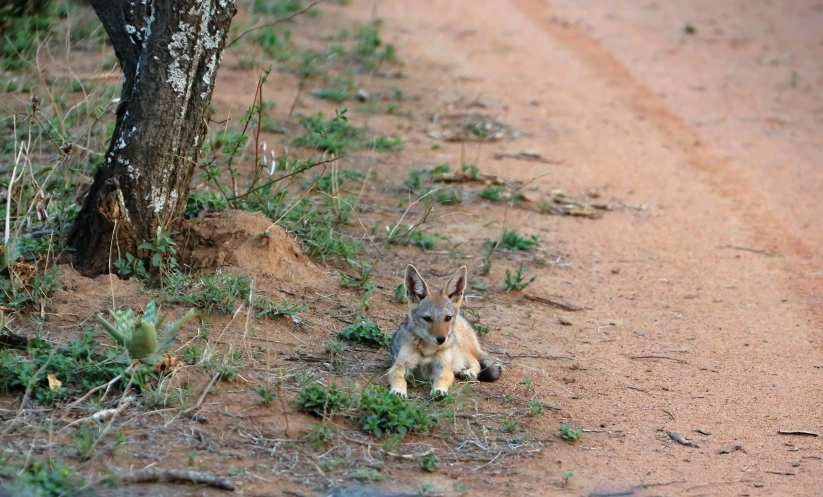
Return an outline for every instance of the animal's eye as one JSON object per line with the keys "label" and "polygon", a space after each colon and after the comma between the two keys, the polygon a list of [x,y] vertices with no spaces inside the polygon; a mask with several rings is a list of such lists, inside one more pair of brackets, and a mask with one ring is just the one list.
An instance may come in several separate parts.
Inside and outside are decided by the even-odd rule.
{"label": "animal's eye", "polygon": [[426,322],[432,322],[432,318],[428,316],[423,316],[422,319]]}
{"label": "animal's eye", "polygon": [[447,323],[448,322],[452,319],[452,316],[448,315],[444,317],[444,319]]}

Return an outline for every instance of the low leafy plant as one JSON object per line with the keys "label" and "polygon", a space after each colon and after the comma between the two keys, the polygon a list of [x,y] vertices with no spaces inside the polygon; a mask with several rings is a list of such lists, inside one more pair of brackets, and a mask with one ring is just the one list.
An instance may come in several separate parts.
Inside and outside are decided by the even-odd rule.
{"label": "low leafy plant", "polygon": [[364,139],[365,129],[348,124],[348,119],[345,115],[348,110],[344,108],[337,111],[335,117],[326,119],[321,112],[311,116],[301,117],[298,124],[309,132],[299,135],[292,140],[292,144],[302,147],[313,148],[323,152],[327,151],[339,155],[348,149],[358,148]]}
{"label": "low leafy plant", "polygon": [[179,303],[186,303],[204,310],[208,313],[217,312],[224,314],[229,314],[235,312],[243,301],[248,300],[251,290],[251,279],[245,275],[237,275],[225,273],[211,273],[203,276],[190,288],[176,296],[173,300]]}
{"label": "low leafy plant", "polygon": [[429,454],[418,459],[418,462],[422,469],[430,473],[435,472],[437,468],[437,464],[439,461],[436,455],[432,454]]}
{"label": "low leafy plant", "polygon": [[[56,347],[49,343],[38,338],[30,339],[27,351],[0,350],[0,393],[19,392],[31,388],[31,398],[41,405],[50,406],[53,402],[79,392],[86,392],[98,386],[105,384],[117,376],[123,374],[128,366],[121,353],[112,349],[99,350],[99,342],[94,339],[92,330],[86,329],[79,338],[72,338],[65,344]],[[116,392],[121,386],[122,382],[113,387]],[[50,373],[54,379],[50,383],[47,378]],[[59,386],[54,380],[60,381]]]}
{"label": "low leafy plant", "polygon": [[398,151],[402,150],[403,146],[403,139],[400,137],[379,137],[374,139],[368,140],[363,147],[367,149],[372,149],[379,152]]}
{"label": "low leafy plant", "polygon": [[400,283],[395,287],[394,296],[395,301],[399,303],[404,304],[408,303],[408,299],[404,283]]}
{"label": "low leafy plant", "polygon": [[513,419],[507,416],[506,416],[503,421],[503,430],[506,432],[513,432],[517,430],[518,426],[517,422]]}
{"label": "low leafy plant", "polygon": [[347,340],[363,344],[368,346],[377,348],[382,347],[386,347],[391,341],[391,335],[385,333],[371,320],[359,322],[348,326],[340,333],[340,337]]}
{"label": "low leafy plant", "polygon": [[536,416],[542,414],[543,410],[542,404],[538,401],[532,398],[529,402],[530,409],[529,414],[531,416]]}
{"label": "low leafy plant", "polygon": [[119,259],[113,263],[113,264],[119,277],[128,279],[133,277],[139,280],[144,280],[148,278],[148,274],[144,262],[140,259],[129,253],[128,252],[125,259]]}
{"label": "low leafy plant", "polygon": [[465,317],[480,336],[484,336],[489,333],[489,328],[482,323],[482,316],[475,310],[464,306],[461,310]]}
{"label": "low leafy plant", "polygon": [[255,305],[258,310],[256,314],[258,318],[264,317],[268,319],[276,319],[285,316],[291,316],[299,313],[308,310],[310,306],[296,302],[285,301],[278,303],[273,302],[267,297],[258,296],[255,300]]}
{"label": "low leafy plant", "polygon": [[82,491],[86,486],[86,482],[73,468],[54,461],[43,463],[36,461],[20,473],[15,472],[15,480],[12,490],[26,492],[31,492],[38,497],[56,497],[60,496],[75,497],[81,497]]}
{"label": "low leafy plant", "polygon": [[536,235],[526,238],[515,230],[505,230],[498,245],[504,249],[512,251],[521,250],[531,250],[539,246],[539,237]]}
{"label": "low leafy plant", "polygon": [[332,383],[328,390],[323,384],[313,383],[313,384],[303,387],[298,395],[297,402],[298,410],[302,412],[320,417],[344,410],[351,406],[351,398],[347,395],[339,390],[336,384]]}
{"label": "low leafy plant", "polygon": [[490,186],[479,192],[478,196],[483,199],[495,202],[500,201],[504,191],[504,187],[497,186],[499,187]]}
{"label": "low leafy plant", "polygon": [[409,242],[413,245],[417,246],[427,251],[436,250],[438,241],[444,237],[436,234],[430,234],[423,231],[413,231],[409,237]]}
{"label": "low leafy plant", "polygon": [[403,437],[410,431],[427,432],[434,424],[434,420],[428,412],[414,402],[408,401],[390,393],[385,387],[372,385],[365,388],[361,393],[358,400],[358,406],[361,428],[377,437],[395,433]]}
{"label": "low leafy plant", "polygon": [[529,280],[525,279],[523,266],[522,262],[515,273],[507,269],[504,284],[506,292],[520,291],[528,287],[531,283],[535,281],[536,276],[532,276]]}
{"label": "low leafy plant", "polygon": [[138,319],[134,314],[131,309],[110,311],[115,324],[110,323],[101,315],[97,315],[97,320],[117,344],[126,349],[132,359],[137,359],[147,363],[153,363],[159,361],[164,351],[169,349],[183,325],[195,316],[195,310],[191,309],[181,318],[165,326],[159,337],[156,330],[164,324],[165,316],[157,317],[157,310],[153,300],[147,304],[142,317]]}
{"label": "low leafy plant", "polygon": [[324,423],[315,422],[310,425],[307,437],[313,449],[317,450],[324,445],[334,439],[335,433]]}
{"label": "low leafy plant", "polygon": [[385,480],[386,476],[376,469],[372,468],[362,468],[352,471],[349,476],[353,479],[362,482],[375,482]]}
{"label": "low leafy plant", "polygon": [[272,401],[277,399],[277,394],[273,390],[269,389],[262,385],[258,385],[254,387],[254,391],[258,394],[259,398],[259,404],[264,407],[266,407],[270,405]]}
{"label": "low leafy plant", "polygon": [[462,190],[455,188],[449,188],[445,189],[442,189],[435,192],[435,201],[441,204],[446,205],[453,205],[462,203]]}
{"label": "low leafy plant", "polygon": [[572,425],[568,424],[564,424],[559,427],[559,431],[560,437],[564,440],[573,442],[579,440],[582,436],[582,430],[575,430]]}

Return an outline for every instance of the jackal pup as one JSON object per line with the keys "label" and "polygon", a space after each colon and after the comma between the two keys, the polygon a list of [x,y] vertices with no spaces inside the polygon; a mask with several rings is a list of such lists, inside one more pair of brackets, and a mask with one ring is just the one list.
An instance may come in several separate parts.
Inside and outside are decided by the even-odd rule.
{"label": "jackal pup", "polygon": [[391,392],[405,398],[407,394],[406,374],[411,371],[418,380],[433,380],[432,395],[445,395],[452,384],[456,375],[463,380],[497,381],[501,374],[501,368],[481,349],[476,331],[459,313],[467,283],[467,266],[460,267],[448,281],[439,294],[432,294],[425,281],[413,265],[409,264],[406,269],[405,287],[409,305],[409,317],[394,333],[390,349],[394,363],[388,374]]}

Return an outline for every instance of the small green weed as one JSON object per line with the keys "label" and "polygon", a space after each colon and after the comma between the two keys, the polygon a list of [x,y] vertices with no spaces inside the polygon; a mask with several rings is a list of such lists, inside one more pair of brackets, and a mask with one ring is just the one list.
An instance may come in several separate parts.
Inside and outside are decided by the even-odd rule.
{"label": "small green weed", "polygon": [[[71,338],[66,344],[56,347],[43,340],[36,338],[30,340],[27,352],[19,355],[11,350],[0,350],[0,392],[6,393],[23,391],[31,385],[31,398],[40,405],[49,406],[58,400],[80,392],[84,393],[95,387],[107,383],[113,378],[124,373],[128,363],[119,351],[112,349],[99,350],[99,342],[94,339],[92,330],[86,328],[80,338]],[[50,388],[46,377],[47,373],[52,373],[62,384],[61,388],[54,389]],[[121,388],[122,382],[118,382],[114,388]]]}
{"label": "small green weed", "polygon": [[504,230],[504,232],[499,243],[500,247],[506,250],[514,251],[519,250],[531,250],[539,246],[539,237],[536,235],[532,235],[531,237],[527,238],[523,236],[515,230]]}
{"label": "small green weed", "polygon": [[404,283],[400,283],[395,287],[394,296],[395,301],[399,303],[404,304],[408,303],[408,299]]}
{"label": "small green weed", "polygon": [[140,259],[129,253],[128,252],[125,259],[119,259],[113,263],[117,273],[121,278],[128,279],[133,277],[139,280],[145,280],[149,277],[144,262]]}
{"label": "small green weed", "polygon": [[478,193],[478,196],[483,199],[495,202],[500,201],[502,195],[504,191],[504,187],[500,186],[496,187],[490,186]]}
{"label": "small green weed", "polygon": [[278,304],[271,301],[268,297],[258,296],[254,301],[257,310],[256,317],[260,318],[264,317],[268,319],[276,319],[285,316],[292,316],[309,309],[309,306],[296,302],[284,301]]}
{"label": "small green weed", "polygon": [[400,137],[380,137],[369,140],[364,144],[363,148],[372,149],[379,152],[400,151],[403,147],[403,139]]}
{"label": "small green weed", "polygon": [[193,344],[185,349],[183,352],[183,362],[188,365],[194,365],[199,363],[204,357],[205,351],[202,346],[197,344]]}
{"label": "small green weed", "polygon": [[512,432],[516,431],[519,427],[516,421],[511,418],[508,416],[506,416],[503,421],[503,430],[506,432]]}
{"label": "small green weed", "polygon": [[328,416],[341,411],[351,406],[351,398],[347,395],[339,390],[336,384],[332,383],[328,389],[322,384],[314,383],[302,388],[298,395],[297,406],[299,411],[321,417]]}
{"label": "small green weed", "polygon": [[391,335],[385,333],[371,320],[359,322],[348,326],[340,333],[340,337],[347,340],[363,344],[368,346],[377,348],[382,347],[386,347],[391,341]]}
{"label": "small green weed", "polygon": [[506,268],[506,276],[504,282],[506,292],[520,291],[528,287],[531,283],[535,281],[536,276],[532,276],[529,280],[526,280],[524,275],[523,264],[521,263],[516,272],[512,272]]}
{"label": "small green weed", "polygon": [[418,459],[418,463],[424,471],[431,473],[436,471],[439,460],[435,454],[429,454]]}
{"label": "small green weed", "polygon": [[365,388],[361,393],[358,400],[358,406],[361,428],[377,437],[394,433],[404,436],[410,431],[427,432],[434,424],[434,420],[427,411],[413,402],[404,400],[392,394],[384,387],[372,385]]}
{"label": "small green weed", "polygon": [[177,252],[176,244],[173,238],[177,233],[161,229],[156,240],[145,242],[138,247],[138,250],[142,250],[147,251],[150,256],[151,267],[160,275],[162,284],[163,279],[171,277],[179,273],[179,265],[175,256]]}
{"label": "small green weed", "polygon": [[258,385],[254,387],[254,391],[258,394],[259,398],[259,405],[264,407],[268,407],[271,403],[273,401],[277,399],[277,394],[273,390],[269,389],[262,385]]}
{"label": "small green weed", "polygon": [[564,440],[573,442],[579,440],[582,436],[582,430],[576,430],[569,424],[564,424],[559,427],[559,431],[560,437]]}
{"label": "small green weed", "polygon": [[350,125],[346,116],[347,109],[343,108],[336,111],[335,117],[329,119],[325,118],[322,113],[318,113],[313,116],[300,117],[299,122],[300,126],[308,130],[308,134],[299,135],[292,140],[292,145],[316,149],[322,152],[329,152],[338,155],[349,149],[360,148],[365,134],[365,129]]}
{"label": "small green weed", "polygon": [[45,464],[35,461],[23,472],[16,476],[15,486],[21,490],[33,492],[36,497],[56,497],[60,496],[73,497],[80,497],[82,489],[86,488],[86,482],[70,467],[57,462],[50,462]]}
{"label": "small green weed", "polygon": [[435,192],[435,201],[441,204],[446,205],[453,205],[462,203],[463,199],[463,194],[462,189],[456,188],[447,188],[445,189],[441,189]]}
{"label": "small green weed", "polygon": [[210,273],[201,277],[199,281],[186,291],[174,297],[174,302],[190,304],[209,313],[216,312],[223,314],[229,314],[235,312],[243,301],[248,300],[251,290],[251,279],[245,275],[238,275],[227,273]]}
{"label": "small green weed", "polygon": [[307,437],[313,449],[316,450],[332,440],[333,440],[335,435],[331,428],[324,423],[313,422],[310,426]]}
{"label": "small green weed", "polygon": [[529,402],[530,411],[528,412],[529,416],[537,416],[543,413],[543,407],[541,403],[535,399],[531,399]]}
{"label": "small green weed", "polygon": [[191,190],[188,197],[184,215],[187,219],[199,217],[209,212],[213,212],[225,210],[229,208],[229,204],[225,195],[216,193],[211,191],[199,191]]}
{"label": "small green weed", "polygon": [[443,239],[443,237],[436,234],[432,234],[422,231],[413,231],[409,237],[409,241],[411,244],[419,247],[426,251],[431,251],[436,249],[439,240]]}
{"label": "small green weed", "polygon": [[345,353],[348,349],[348,345],[340,341],[334,340],[324,344],[324,352],[330,354],[339,355]]}
{"label": "small green weed", "polygon": [[529,392],[533,390],[532,381],[531,377],[529,376],[525,376],[523,380],[524,381],[519,382],[519,384],[524,385],[525,390]]}
{"label": "small green weed", "polygon": [[89,461],[94,455],[94,448],[95,442],[99,435],[99,429],[86,425],[82,425],[74,431],[71,436],[74,444],[74,456],[81,461]]}
{"label": "small green weed", "polygon": [[373,468],[362,468],[354,471],[349,474],[351,478],[360,482],[375,482],[385,480],[387,477],[377,470]]}
{"label": "small green weed", "polygon": [[482,317],[476,310],[466,307],[462,307],[461,311],[469,322],[474,328],[480,336],[484,336],[489,333],[489,328],[482,323]]}

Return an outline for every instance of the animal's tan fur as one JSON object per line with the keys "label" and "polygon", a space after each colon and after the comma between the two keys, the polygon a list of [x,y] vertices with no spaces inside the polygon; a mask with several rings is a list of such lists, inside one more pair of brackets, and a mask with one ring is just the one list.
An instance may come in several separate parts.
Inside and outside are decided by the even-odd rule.
{"label": "animal's tan fur", "polygon": [[438,294],[431,293],[426,282],[411,263],[406,269],[405,284],[409,305],[409,317],[394,334],[390,351],[395,362],[387,374],[392,393],[407,397],[406,375],[411,372],[419,379],[433,381],[432,395],[446,395],[456,376],[468,380],[495,381],[500,375],[500,369],[481,348],[476,331],[459,313],[467,283],[467,269],[464,265],[456,271]]}

